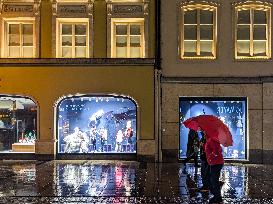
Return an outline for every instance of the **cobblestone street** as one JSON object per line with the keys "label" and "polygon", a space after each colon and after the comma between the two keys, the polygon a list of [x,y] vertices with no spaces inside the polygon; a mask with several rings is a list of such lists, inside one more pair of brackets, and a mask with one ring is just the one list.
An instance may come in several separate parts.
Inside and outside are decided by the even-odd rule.
{"label": "cobblestone street", "polygon": [[[150,163],[144,163],[117,161],[54,161],[46,162],[24,161],[4,161],[0,163],[0,203],[90,203],[197,203],[206,203],[211,194],[198,192],[197,187],[201,187],[200,168],[196,169],[190,164],[188,164],[185,172],[183,164],[167,163],[158,164]],[[273,202],[273,166],[255,165],[226,164],[222,172],[221,179],[224,183],[222,190],[222,194],[224,199],[224,203],[269,203]]]}

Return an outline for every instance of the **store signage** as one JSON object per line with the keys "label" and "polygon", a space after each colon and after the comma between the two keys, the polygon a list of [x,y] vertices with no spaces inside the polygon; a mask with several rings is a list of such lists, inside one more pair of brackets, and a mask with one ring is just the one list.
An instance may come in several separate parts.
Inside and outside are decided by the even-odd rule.
{"label": "store signage", "polygon": [[142,13],[143,11],[143,7],[140,5],[114,5],[113,8],[113,12],[116,13]]}
{"label": "store signage", "polygon": [[84,5],[59,5],[58,8],[58,12],[63,13],[86,13],[86,6]]}
{"label": "store signage", "polygon": [[233,106],[229,107],[221,106],[223,107],[217,107],[217,113],[221,114],[225,114],[238,113],[242,113],[242,109],[238,107]]}
{"label": "store signage", "polygon": [[20,12],[23,13],[28,13],[33,12],[34,8],[33,10],[33,5],[18,5],[4,4],[3,7],[2,11],[5,13],[16,13]]}

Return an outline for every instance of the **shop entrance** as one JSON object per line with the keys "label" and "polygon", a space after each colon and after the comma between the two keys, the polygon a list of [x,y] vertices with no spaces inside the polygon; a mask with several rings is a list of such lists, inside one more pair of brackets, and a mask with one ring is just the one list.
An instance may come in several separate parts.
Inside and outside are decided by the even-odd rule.
{"label": "shop entrance", "polygon": [[10,96],[0,95],[0,153],[35,153],[35,141],[37,137],[37,105],[30,98],[17,96]]}

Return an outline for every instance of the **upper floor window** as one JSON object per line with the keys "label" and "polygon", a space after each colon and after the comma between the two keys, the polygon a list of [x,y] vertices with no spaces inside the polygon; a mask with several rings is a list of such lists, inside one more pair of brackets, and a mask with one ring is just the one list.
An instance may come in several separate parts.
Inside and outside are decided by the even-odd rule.
{"label": "upper floor window", "polygon": [[186,59],[196,58],[199,59],[216,59],[216,42],[217,26],[216,24],[217,8],[213,6],[207,5],[201,5],[187,5],[182,7],[182,17],[181,40],[181,58]]}
{"label": "upper floor window", "polygon": [[145,56],[144,45],[144,19],[112,19],[112,27],[111,46],[112,50],[111,51],[111,56],[115,58],[142,58]]}
{"label": "upper floor window", "polygon": [[239,6],[235,8],[236,13],[235,44],[235,59],[252,58],[262,58],[267,59],[271,57],[270,48],[271,44],[270,35],[270,20],[271,10],[269,6],[259,5],[242,5],[244,6]]}
{"label": "upper floor window", "polygon": [[88,19],[78,19],[73,21],[73,19],[57,19],[57,33],[58,31],[57,38],[57,46],[56,44],[57,50],[57,57],[64,58],[85,58],[89,56],[89,36],[88,32],[89,28],[88,23]]}
{"label": "upper floor window", "polygon": [[4,57],[11,58],[31,58],[35,57],[35,31],[34,20],[30,19],[31,20],[5,20],[4,23],[4,40],[3,53]]}

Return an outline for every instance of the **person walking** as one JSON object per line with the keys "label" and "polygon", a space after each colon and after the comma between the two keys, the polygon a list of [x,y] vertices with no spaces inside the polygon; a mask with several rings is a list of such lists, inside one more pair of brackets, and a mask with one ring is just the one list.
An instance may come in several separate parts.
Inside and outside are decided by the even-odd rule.
{"label": "person walking", "polygon": [[219,142],[216,138],[210,137],[206,135],[205,152],[205,153],[209,167],[209,179],[210,183],[209,185],[209,189],[213,196],[209,201],[209,203],[222,203],[221,189],[221,185],[219,180],[221,171],[223,167],[224,163],[224,161],[222,153],[222,149]]}
{"label": "person walking", "polygon": [[197,132],[191,129],[190,128],[188,135],[187,151],[186,154],[187,157],[186,158],[183,162],[186,167],[186,163],[188,163],[192,158],[194,161],[195,167],[198,167],[198,161],[199,145],[199,141]]}

